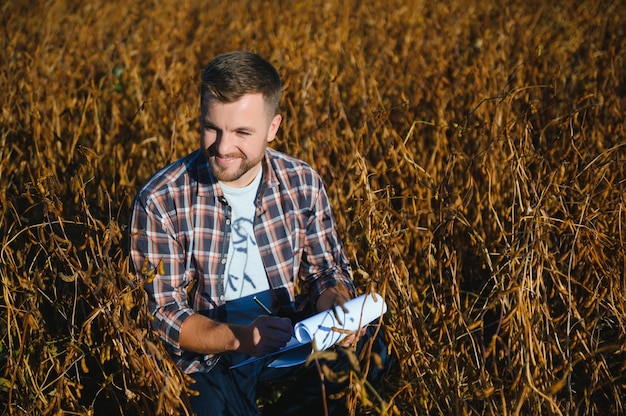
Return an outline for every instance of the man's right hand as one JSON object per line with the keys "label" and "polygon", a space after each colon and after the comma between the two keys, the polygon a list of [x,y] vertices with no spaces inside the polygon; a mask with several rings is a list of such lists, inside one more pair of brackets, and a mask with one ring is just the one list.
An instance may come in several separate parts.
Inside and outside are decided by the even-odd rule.
{"label": "man's right hand", "polygon": [[247,325],[232,329],[241,343],[237,351],[253,356],[262,356],[276,351],[285,346],[293,335],[293,327],[290,319],[282,317],[263,315],[257,317],[254,321]]}

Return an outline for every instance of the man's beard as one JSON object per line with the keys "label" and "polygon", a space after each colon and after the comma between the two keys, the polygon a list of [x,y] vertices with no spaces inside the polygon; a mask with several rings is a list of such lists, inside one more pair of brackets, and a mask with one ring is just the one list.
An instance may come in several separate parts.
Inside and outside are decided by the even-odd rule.
{"label": "man's beard", "polygon": [[225,157],[234,158],[238,158],[240,161],[239,167],[235,170],[221,168],[215,160],[217,154],[210,148],[204,151],[205,155],[208,159],[212,174],[215,179],[221,182],[225,182],[226,183],[236,181],[251,169],[255,167],[258,163],[262,161],[264,154],[261,154],[261,157],[255,160],[248,159],[247,156],[241,153],[237,154],[231,154],[225,155]]}

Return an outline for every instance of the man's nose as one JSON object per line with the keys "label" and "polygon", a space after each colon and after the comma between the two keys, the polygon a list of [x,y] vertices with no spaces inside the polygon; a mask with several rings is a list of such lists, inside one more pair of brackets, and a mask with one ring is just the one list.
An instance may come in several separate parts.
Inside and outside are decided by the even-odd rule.
{"label": "man's nose", "polygon": [[231,152],[234,146],[234,135],[227,132],[218,132],[216,139],[215,145],[216,149],[220,155],[225,155]]}

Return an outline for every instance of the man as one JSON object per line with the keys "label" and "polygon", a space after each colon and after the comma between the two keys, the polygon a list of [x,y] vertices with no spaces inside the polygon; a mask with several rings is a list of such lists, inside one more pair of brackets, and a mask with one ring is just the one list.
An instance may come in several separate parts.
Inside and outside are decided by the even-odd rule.
{"label": "man", "polygon": [[[148,294],[150,311],[155,317],[153,324],[179,367],[197,381],[192,387],[200,393],[190,398],[193,409],[198,415],[257,415],[256,388],[258,382],[298,378],[300,384],[293,394],[287,392],[270,414],[320,414],[345,411],[346,406],[325,396],[343,387],[323,384],[313,367],[272,368],[270,357],[236,368],[231,367],[251,356],[260,357],[284,347],[293,334],[293,322],[303,305],[296,305],[296,291],[305,294],[309,302],[304,309],[314,313],[341,305],[355,294],[349,264],[340,240],[325,190],[319,175],[306,163],[266,147],[275,138],[282,119],[278,110],[282,82],[274,67],[258,55],[246,52],[234,52],[217,56],[203,71],[201,89],[200,149],[160,170],[140,190],[134,204],[131,220],[131,255],[134,266]],[[340,345],[347,348],[358,340],[358,334],[351,334]],[[346,368],[346,362],[333,364],[337,368]]]}

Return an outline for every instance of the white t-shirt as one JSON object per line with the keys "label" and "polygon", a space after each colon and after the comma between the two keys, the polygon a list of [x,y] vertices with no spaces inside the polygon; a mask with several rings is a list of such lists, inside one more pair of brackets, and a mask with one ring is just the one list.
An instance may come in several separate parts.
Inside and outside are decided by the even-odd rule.
{"label": "white t-shirt", "polygon": [[224,294],[227,302],[228,322],[246,324],[250,322],[257,316],[265,313],[253,299],[256,295],[268,308],[272,301],[269,283],[257,244],[253,228],[256,209],[254,202],[261,179],[262,169],[251,184],[242,188],[236,188],[230,187],[220,182],[225,197],[231,207],[231,236],[226,267],[225,290]]}

